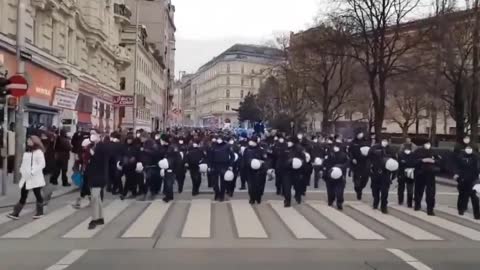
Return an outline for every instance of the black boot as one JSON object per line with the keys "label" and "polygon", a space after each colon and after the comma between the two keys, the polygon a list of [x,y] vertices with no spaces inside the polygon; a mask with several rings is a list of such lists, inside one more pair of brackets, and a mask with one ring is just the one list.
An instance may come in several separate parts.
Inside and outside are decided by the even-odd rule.
{"label": "black boot", "polygon": [[431,216],[435,216],[434,210],[432,209],[428,209],[427,211],[427,215]]}
{"label": "black boot", "polygon": [[13,212],[7,215],[7,217],[14,220],[18,220],[19,219],[19,215],[24,206],[24,204],[17,203],[14,207],[13,210]]}
{"label": "black boot", "polygon": [[43,203],[37,203],[36,206],[36,213],[33,217],[34,219],[38,219],[43,217],[44,215]]}

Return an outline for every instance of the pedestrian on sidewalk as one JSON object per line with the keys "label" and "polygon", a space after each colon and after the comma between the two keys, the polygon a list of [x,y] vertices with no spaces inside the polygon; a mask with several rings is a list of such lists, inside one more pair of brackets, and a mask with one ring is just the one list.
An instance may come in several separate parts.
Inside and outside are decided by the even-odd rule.
{"label": "pedestrian on sidewalk", "polygon": [[102,205],[102,197],[101,195],[107,182],[109,167],[109,159],[110,155],[109,150],[106,144],[102,142],[98,135],[92,135],[91,138],[93,145],[90,149],[91,158],[88,164],[86,165],[85,176],[88,180],[88,183],[91,190],[91,198],[92,216],[91,221],[88,226],[88,229],[95,229],[99,225],[103,225],[104,221]]}
{"label": "pedestrian on sidewalk", "polygon": [[21,189],[19,202],[14,207],[13,212],[7,215],[11,219],[17,220],[22,209],[26,203],[29,191],[32,190],[36,198],[36,214],[32,217],[35,219],[41,218],[44,214],[43,209],[44,205],[41,189],[46,185],[43,173],[43,169],[45,168],[44,147],[39,137],[35,136],[30,136],[27,140],[26,150],[23,156],[20,171],[22,176],[19,185],[20,189]]}
{"label": "pedestrian on sidewalk", "polygon": [[70,156],[70,152],[72,148],[70,141],[68,137],[65,129],[61,129],[58,137],[54,145],[55,153],[56,164],[57,166],[51,180],[54,185],[57,185],[58,178],[61,173],[63,187],[67,187],[72,185],[68,181],[67,173],[68,169],[68,165]]}
{"label": "pedestrian on sidewalk", "polygon": [[49,131],[45,131],[40,134],[42,143],[45,150],[44,154],[46,166],[43,170],[44,177],[45,179],[46,185],[43,189],[43,194],[45,205],[47,205],[51,198],[54,190],[55,190],[55,186],[51,182],[51,178],[56,169],[55,150],[54,151],[55,135]]}

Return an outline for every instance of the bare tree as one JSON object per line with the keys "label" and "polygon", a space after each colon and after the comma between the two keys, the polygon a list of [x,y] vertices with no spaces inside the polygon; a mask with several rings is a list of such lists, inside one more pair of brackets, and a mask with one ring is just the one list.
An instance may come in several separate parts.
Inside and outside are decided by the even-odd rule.
{"label": "bare tree", "polygon": [[416,8],[420,0],[338,0],[344,8],[339,17],[348,28],[349,26],[354,34],[350,41],[352,51],[350,56],[355,58],[360,64],[365,71],[368,77],[368,83],[373,103],[375,118],[375,131],[377,135],[381,134],[383,122],[385,115],[385,109],[387,93],[387,82],[389,78],[410,68],[401,64],[400,59],[417,45],[418,40],[417,36],[422,36],[418,32],[415,34],[411,32],[405,31],[402,24],[407,20],[407,16]]}

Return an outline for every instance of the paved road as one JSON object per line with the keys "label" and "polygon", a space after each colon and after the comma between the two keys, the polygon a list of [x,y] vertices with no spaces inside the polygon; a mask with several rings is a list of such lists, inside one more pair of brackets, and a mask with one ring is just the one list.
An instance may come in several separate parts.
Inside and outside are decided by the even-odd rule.
{"label": "paved road", "polygon": [[305,203],[287,209],[283,208],[282,199],[271,192],[274,188],[270,182],[262,205],[249,206],[246,192],[237,192],[230,201],[219,203],[212,201],[212,194],[204,194],[194,198],[187,192],[176,196],[176,202],[166,204],[159,200],[151,202],[123,201],[110,195],[105,200],[106,225],[92,232],[86,229],[90,212],[88,208],[74,210],[69,205],[75,198],[74,194],[64,196],[52,202],[47,209],[48,214],[42,219],[33,222],[30,211],[18,221],[8,221],[0,213],[0,269],[38,270],[83,269],[167,269],[288,269],[297,268],[308,269],[477,269],[480,262],[477,251],[480,247],[480,222],[473,220],[470,213],[461,219],[455,214],[456,190],[450,187],[439,187],[437,198],[437,217],[429,217],[423,212],[414,212],[402,206],[395,205],[396,197],[392,187],[390,214],[384,215],[371,209],[371,195],[366,194],[363,202],[356,202],[350,183],[347,188],[346,207],[342,213],[325,205],[325,190],[323,185],[319,190],[309,190]]}

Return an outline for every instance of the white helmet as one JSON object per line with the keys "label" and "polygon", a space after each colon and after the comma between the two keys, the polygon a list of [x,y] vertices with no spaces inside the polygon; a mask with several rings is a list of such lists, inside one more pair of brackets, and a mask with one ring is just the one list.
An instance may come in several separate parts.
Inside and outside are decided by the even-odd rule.
{"label": "white helmet", "polygon": [[405,176],[410,179],[414,179],[414,168],[409,168],[405,169]]}
{"label": "white helmet", "polygon": [[311,157],[309,153],[307,152],[303,153],[305,154],[305,158],[307,163],[309,163],[311,159]]}
{"label": "white helmet", "polygon": [[208,165],[204,163],[203,163],[199,165],[199,169],[201,173],[206,173],[208,170]]}
{"label": "white helmet", "polygon": [[303,163],[301,159],[297,158],[293,158],[292,163],[292,168],[295,169],[300,169],[302,167]]}
{"label": "white helmet", "polygon": [[234,161],[236,162],[237,161],[239,157],[237,153],[234,153],[235,158]]}
{"label": "white helmet", "polygon": [[335,179],[335,180],[339,179],[343,176],[343,172],[340,168],[336,167],[333,167],[330,171],[330,178]]}
{"label": "white helmet", "polygon": [[121,171],[122,169],[123,171],[123,166],[122,168],[121,164],[119,160],[116,165],[117,169]]}
{"label": "white helmet", "polygon": [[314,164],[316,166],[321,166],[323,164],[323,160],[321,158],[317,157],[316,159],[315,157]]}
{"label": "white helmet", "polygon": [[88,146],[92,143],[90,140],[91,139],[84,139],[82,142],[81,146],[84,148]]}
{"label": "white helmet", "polygon": [[169,163],[167,159],[165,157],[164,159],[160,160],[158,164],[161,169],[168,169],[169,167]]}
{"label": "white helmet", "polygon": [[224,180],[229,182],[233,181],[234,177],[234,173],[230,170],[228,170],[225,172],[224,179]]}
{"label": "white helmet", "polygon": [[388,171],[393,172],[397,171],[399,167],[399,165],[398,161],[392,158],[390,158],[386,161],[385,166],[385,167]]}
{"label": "white helmet", "polygon": [[473,186],[473,190],[478,194],[480,194],[480,184],[476,184]]}
{"label": "white helmet", "polygon": [[252,169],[255,170],[256,170],[260,169],[261,165],[261,164],[260,160],[256,159],[252,159],[251,161],[251,165],[250,163]]}
{"label": "white helmet", "polygon": [[364,146],[360,148],[360,151],[363,156],[368,156],[369,150],[370,152],[370,147],[366,146]]}
{"label": "white helmet", "polygon": [[243,146],[240,148],[240,153],[243,155],[244,152],[246,148],[247,147]]}
{"label": "white helmet", "polygon": [[144,168],[142,163],[141,162],[137,162],[136,166],[136,170],[135,168],[136,172],[137,172],[139,173],[143,171]]}

